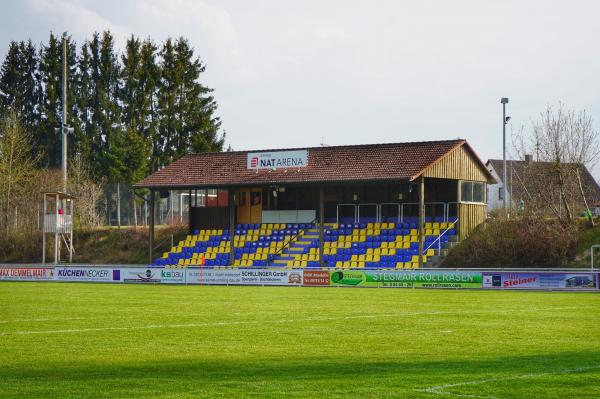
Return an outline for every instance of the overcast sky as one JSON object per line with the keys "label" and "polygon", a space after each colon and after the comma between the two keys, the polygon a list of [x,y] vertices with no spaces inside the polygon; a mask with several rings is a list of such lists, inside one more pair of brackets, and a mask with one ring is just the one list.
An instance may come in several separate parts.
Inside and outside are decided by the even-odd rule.
{"label": "overcast sky", "polygon": [[320,145],[322,138],[329,145],[467,138],[483,160],[502,156],[501,96],[510,97],[508,108],[514,130],[524,125],[527,130],[546,105],[562,101],[568,108],[588,110],[594,118],[596,128],[600,128],[600,54],[598,50],[600,1],[512,0],[365,1],[205,0],[0,0],[0,58],[4,57],[9,41],[31,38],[37,43],[47,41],[48,33],[68,31],[79,44],[95,31],[112,30],[121,46],[130,34],[161,41],[168,37],[186,36],[207,66],[202,82],[214,89],[228,143],[235,149],[254,149]]}

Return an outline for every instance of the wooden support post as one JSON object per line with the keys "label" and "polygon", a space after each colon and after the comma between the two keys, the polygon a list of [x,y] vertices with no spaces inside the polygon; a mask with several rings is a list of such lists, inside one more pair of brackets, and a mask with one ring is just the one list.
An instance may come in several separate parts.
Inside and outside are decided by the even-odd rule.
{"label": "wooden support post", "polygon": [[43,226],[42,230],[43,234],[42,241],[43,248],[42,249],[42,264],[46,264],[46,228],[47,230],[46,221],[46,217],[47,201],[46,194],[44,194],[43,210],[42,217],[42,226]]}
{"label": "wooden support post", "polygon": [[[235,259],[234,235],[235,231],[235,204],[234,189],[228,189],[228,198],[229,220],[229,229],[230,247],[229,266],[233,266]],[[205,196],[205,205],[207,199]]]}
{"label": "wooden support post", "polygon": [[155,212],[155,194],[153,190],[150,190],[149,208],[149,228],[148,232],[149,238],[149,265],[151,265],[153,261],[154,234]]}
{"label": "wooden support post", "polygon": [[70,234],[69,249],[69,261],[70,265],[72,263],[73,249],[73,231],[74,215],[73,213],[74,199],[72,199],[68,202],[70,205],[69,209],[70,213],[70,229],[69,236]]}
{"label": "wooden support post", "polygon": [[319,264],[321,268],[325,267],[324,258],[324,221],[325,223],[324,216],[324,187],[320,185],[319,192],[319,250]]}
{"label": "wooden support post", "polygon": [[59,252],[59,245],[60,245],[58,229],[59,229],[59,217],[58,219],[59,211],[59,196],[57,193],[55,196],[55,201],[54,218],[55,224],[54,222],[55,227],[54,232],[55,236],[54,259],[54,265],[58,264],[60,255]]}
{"label": "wooden support post", "polygon": [[188,230],[190,235],[193,234],[192,225],[192,189],[188,190]]}
{"label": "wooden support post", "polygon": [[421,176],[419,182],[419,222],[418,229],[419,251],[419,268],[423,267],[424,238],[425,216],[425,202],[424,197],[425,195],[424,178],[425,177]]}

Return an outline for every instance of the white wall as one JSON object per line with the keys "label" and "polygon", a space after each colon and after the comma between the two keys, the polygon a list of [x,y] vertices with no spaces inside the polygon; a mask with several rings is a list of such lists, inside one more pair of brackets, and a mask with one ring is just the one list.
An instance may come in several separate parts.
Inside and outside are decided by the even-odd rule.
{"label": "white wall", "polygon": [[[488,212],[498,209],[503,208],[503,201],[500,195],[500,191],[503,187],[503,183],[501,178],[494,169],[491,164],[487,165],[489,171],[493,175],[497,182],[496,184],[488,184],[487,208]],[[507,203],[511,202],[510,201],[510,193],[511,192],[507,191]]]}

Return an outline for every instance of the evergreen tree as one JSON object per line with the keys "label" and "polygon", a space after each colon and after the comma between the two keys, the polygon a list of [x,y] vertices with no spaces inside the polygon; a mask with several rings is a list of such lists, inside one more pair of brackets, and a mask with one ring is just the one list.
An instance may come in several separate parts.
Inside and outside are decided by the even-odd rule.
{"label": "evergreen tree", "polygon": [[154,171],[158,169],[161,151],[159,125],[160,117],[157,104],[158,92],[158,86],[160,78],[160,68],[156,60],[157,52],[158,48],[151,40],[147,39],[142,44],[140,58],[140,70],[139,89],[140,99],[139,108],[141,124],[141,131],[145,140],[150,159],[148,166],[148,171]]}
{"label": "evergreen tree", "polygon": [[30,39],[26,42],[20,42],[19,46],[20,52],[20,61],[21,69],[19,90],[20,98],[17,110],[25,129],[31,132],[36,131],[39,123],[39,108],[41,89],[39,71],[39,61],[36,49]]}
{"label": "evergreen tree", "polygon": [[26,130],[30,131],[35,131],[39,120],[39,113],[38,106],[40,89],[38,67],[38,59],[35,48],[30,39],[28,42],[11,42],[8,53],[0,70],[0,113],[9,109],[15,112]]}
{"label": "evergreen tree", "polygon": [[181,84],[181,77],[177,68],[174,48],[172,40],[169,37],[164,44],[160,52],[161,60],[161,73],[158,92],[157,106],[160,117],[159,126],[159,134],[157,144],[159,149],[157,162],[159,167],[169,164],[175,157],[177,129],[178,128],[177,117],[177,106],[176,102],[178,89]]}
{"label": "evergreen tree", "polygon": [[225,136],[219,137],[220,119],[214,115],[218,105],[211,94],[213,90],[204,86],[199,82],[200,74],[205,71],[205,66],[199,59],[194,57],[193,50],[186,39],[180,37],[175,46],[177,63],[180,67],[183,75],[181,93],[179,97],[180,119],[184,122],[178,144],[177,155],[180,156],[190,151],[195,152],[203,152],[222,151]]}
{"label": "evergreen tree", "polygon": [[155,63],[156,46],[149,40],[142,42],[133,36],[127,41],[125,52],[122,56],[122,78],[123,86],[121,92],[121,100],[123,112],[123,123],[126,130],[124,138],[128,151],[124,155],[125,163],[130,169],[126,177],[127,182],[134,182],[148,170],[153,139],[155,135],[155,117],[154,113],[156,90],[156,81],[158,77],[158,70]]}
{"label": "evergreen tree", "polygon": [[92,142],[95,132],[93,128],[92,115],[92,100],[94,83],[91,77],[91,57],[88,43],[83,43],[80,54],[77,60],[77,68],[75,88],[76,88],[76,113],[79,128],[75,130],[74,146],[79,160],[87,165],[92,165],[96,164],[95,159],[96,154],[92,150]]}
{"label": "evergreen tree", "polygon": [[18,96],[18,83],[20,72],[19,62],[20,62],[19,46],[17,42],[11,41],[7,54],[0,70],[0,106],[3,114],[5,114],[14,104]]}
{"label": "evergreen tree", "polygon": [[170,38],[166,41],[161,52],[162,61],[161,76],[161,83],[159,87],[159,99],[158,104],[161,118],[160,131],[163,151],[161,163],[167,164],[190,151],[221,151],[225,137],[219,137],[220,119],[214,115],[216,108],[216,102],[210,94],[212,90],[202,85],[199,81],[200,75],[205,71],[205,67],[195,55],[186,38],[180,38],[174,43]]}
{"label": "evergreen tree", "polygon": [[[56,36],[51,32],[48,45],[42,45],[40,52],[40,78],[43,88],[40,98],[40,117],[36,135],[36,144],[44,154],[44,165],[49,166],[60,166],[61,160],[62,139],[60,129],[62,118],[62,62],[63,48],[62,39]],[[68,37],[67,54],[67,112],[68,118],[66,122],[75,129],[75,137],[80,136],[80,124],[78,120],[76,110],[77,75],[76,44]],[[70,135],[68,142],[69,156],[73,155],[77,150],[76,146],[77,142]]]}
{"label": "evergreen tree", "polygon": [[116,181],[120,177],[111,174],[111,167],[110,163],[116,156],[110,152],[118,153],[121,140],[119,136],[123,134],[119,99],[120,81],[120,67],[117,56],[114,50],[114,38],[107,30],[101,36],[96,32],[89,44],[89,74],[90,80],[89,97],[89,128],[88,135],[91,144],[92,166],[98,177],[106,177],[111,181]]}
{"label": "evergreen tree", "polygon": [[44,90],[43,91],[40,106],[40,124],[36,133],[36,145],[40,148],[44,148],[44,162],[45,166],[55,167],[60,165],[61,138],[59,133],[55,129],[60,127],[61,119],[61,90],[62,68],[62,50],[61,41],[51,32],[47,46],[42,44],[40,52],[40,75]]}
{"label": "evergreen tree", "polygon": [[[68,124],[74,128],[74,134],[69,137],[69,157],[77,156],[88,164],[97,178],[105,178],[109,181],[132,182],[178,158],[186,152],[221,151],[225,135],[220,133],[220,119],[215,116],[217,105],[210,88],[205,87],[200,80],[205,67],[184,38],[166,40],[159,50],[150,39],[142,40],[131,35],[121,56],[114,50],[114,37],[108,32],[96,33],[82,45],[80,54],[71,40],[67,51],[68,79]],[[55,167],[60,165],[61,147],[61,135],[55,130],[61,126],[62,106],[62,40],[51,32],[48,42],[40,45],[39,52],[31,42],[11,42],[0,69],[0,113],[9,109],[14,110],[27,129],[32,132],[33,151],[40,156],[42,165]]]}

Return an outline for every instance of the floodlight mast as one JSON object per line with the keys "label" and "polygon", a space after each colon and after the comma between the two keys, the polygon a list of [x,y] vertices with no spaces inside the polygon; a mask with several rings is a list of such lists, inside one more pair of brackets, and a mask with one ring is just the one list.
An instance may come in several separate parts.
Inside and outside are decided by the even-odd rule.
{"label": "floodlight mast", "polygon": [[503,182],[502,186],[503,196],[503,208],[506,215],[507,213],[507,193],[506,166],[507,168],[506,161],[506,125],[508,121],[506,115],[506,105],[510,100],[504,96],[501,101],[503,108],[503,168],[503,177],[502,175]]}
{"label": "floodlight mast", "polygon": [[67,32],[63,32],[62,40],[63,44],[62,75],[62,114],[60,131],[62,140],[62,158],[61,162],[62,176],[62,189],[64,193],[67,193],[67,135],[75,130],[67,125],[67,58],[68,36]]}

